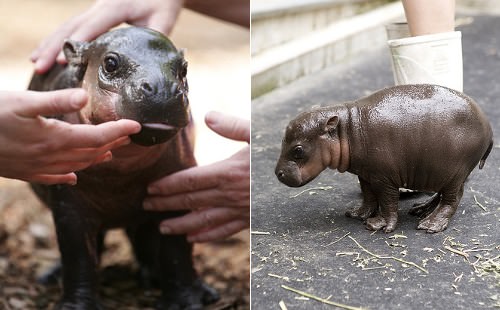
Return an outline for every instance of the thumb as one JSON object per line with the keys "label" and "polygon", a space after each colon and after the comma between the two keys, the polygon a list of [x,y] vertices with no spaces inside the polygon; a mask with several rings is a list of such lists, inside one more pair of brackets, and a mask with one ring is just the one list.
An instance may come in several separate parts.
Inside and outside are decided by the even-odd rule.
{"label": "thumb", "polygon": [[17,107],[17,114],[26,117],[32,118],[40,115],[43,116],[49,116],[69,113],[79,111],[87,102],[87,95],[85,90],[81,89],[67,89],[63,90],[51,91],[45,92],[27,91],[22,97],[18,98],[20,103]]}
{"label": "thumb", "polygon": [[234,140],[241,141],[250,142],[250,121],[240,118],[217,112],[212,111],[206,114],[205,121],[208,127],[218,134],[224,137]]}

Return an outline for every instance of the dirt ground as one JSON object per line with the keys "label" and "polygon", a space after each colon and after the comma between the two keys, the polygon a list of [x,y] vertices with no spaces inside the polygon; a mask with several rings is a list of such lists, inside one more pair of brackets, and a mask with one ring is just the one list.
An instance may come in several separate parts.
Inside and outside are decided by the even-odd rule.
{"label": "dirt ground", "polygon": [[[24,182],[0,179],[0,253],[0,309],[50,309],[60,296],[60,286],[48,287],[37,283],[36,279],[45,272],[58,260],[59,254],[50,212],[37,199],[31,192],[30,188]],[[217,289],[222,295],[221,301],[207,309],[247,309],[249,301],[248,267],[249,263],[248,250],[248,233],[244,232],[226,241],[196,246],[194,257],[196,266],[205,281]],[[115,230],[106,236],[106,250],[103,256],[101,266],[101,288],[100,292],[103,306],[107,309],[154,309],[155,300],[159,295],[159,291],[145,291],[136,283],[134,272],[136,268],[127,239],[121,230]]]}
{"label": "dirt ground", "polygon": [[[208,110],[217,110],[248,119],[250,115],[249,32],[244,29],[203,17],[184,10],[171,37],[176,45],[187,49],[186,55],[189,65],[190,100],[197,128],[198,142],[196,149],[197,161],[202,165],[226,158],[240,148],[243,144],[228,142],[212,133],[204,126],[203,117]],[[60,287],[47,287],[37,284],[36,279],[59,258],[51,214],[34,196],[26,183],[0,178],[0,309],[46,309],[52,307],[60,294]],[[64,21],[90,5],[93,1],[32,0],[0,1],[0,69],[0,84],[2,90],[24,90],[32,72],[32,65],[28,60],[30,52],[46,36]],[[221,242],[196,245],[194,258],[196,266],[204,280],[221,292],[222,300],[208,309],[249,309],[249,235],[247,230],[229,239]],[[138,286],[134,278],[135,265],[126,239],[120,230],[110,232],[106,238],[106,250],[102,259],[101,284],[101,300],[106,309],[153,309],[157,291],[145,291]],[[217,152],[207,151],[214,145],[219,146]]]}

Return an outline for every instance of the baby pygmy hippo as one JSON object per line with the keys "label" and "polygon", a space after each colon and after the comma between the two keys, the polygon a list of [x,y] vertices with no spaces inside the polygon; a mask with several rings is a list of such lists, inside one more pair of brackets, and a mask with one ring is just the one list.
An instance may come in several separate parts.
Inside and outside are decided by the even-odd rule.
{"label": "baby pygmy hippo", "polygon": [[[158,32],[144,28],[128,27],[106,33],[89,43],[68,40],[64,45],[63,50],[68,60],[68,66],[56,65],[45,75],[35,75],[28,89],[43,91],[71,87],[81,87],[87,90],[89,101],[82,111],[57,117],[67,122],[97,124],[124,118],[132,119],[141,123],[142,131],[130,138],[135,143],[113,150],[113,161],[93,166],[78,172],[78,184],[74,186],[66,185],[45,186],[38,184],[33,185],[35,192],[52,210],[61,255],[63,291],[62,297],[56,309],[102,309],[98,297],[98,264],[103,245],[104,234],[109,229],[122,227],[126,230],[146,283],[158,283],[163,293],[157,305],[157,309],[200,309],[219,298],[215,290],[203,283],[193,267],[192,247],[183,235],[167,236],[159,234],[158,224],[165,218],[177,216],[179,212],[148,212],[143,210],[142,205],[148,184],[164,176],[197,165],[193,153],[194,138],[187,95],[188,87],[186,78],[187,64],[183,56],[168,39]],[[45,280],[54,279],[53,275],[47,275]]]}
{"label": "baby pygmy hippo", "polygon": [[343,172],[348,171],[358,176],[363,196],[363,205],[347,212],[347,216],[366,220],[367,228],[373,230],[385,229],[386,234],[395,230],[398,217],[399,187],[437,193],[427,202],[413,207],[410,213],[423,216],[417,227],[431,233],[443,231],[456,211],[463,193],[465,180],[477,164],[481,169],[493,145],[491,127],[484,113],[470,97],[451,89],[434,85],[421,84],[417,85],[401,85],[380,90],[369,96],[352,102],[318,108],[302,113],[289,123],[283,140],[281,153],[275,172],[279,180],[288,186],[297,187],[307,184],[327,167]]}

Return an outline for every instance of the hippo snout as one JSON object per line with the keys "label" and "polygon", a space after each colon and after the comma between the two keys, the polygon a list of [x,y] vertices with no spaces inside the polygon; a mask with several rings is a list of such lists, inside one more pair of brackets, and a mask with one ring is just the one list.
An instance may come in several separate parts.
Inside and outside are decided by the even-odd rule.
{"label": "hippo snout", "polygon": [[[143,78],[137,79],[131,78],[131,81],[124,87],[123,94],[123,109],[132,116],[136,117],[138,121],[165,121],[166,113],[181,112],[187,109],[188,103],[185,99],[179,97],[188,93],[183,87],[179,87],[179,83],[167,81],[163,79]],[[169,119],[170,123],[175,119]]]}
{"label": "hippo snout", "polygon": [[157,106],[149,109],[143,108],[141,120],[138,121],[141,123],[141,131],[137,134],[131,136],[131,139],[134,143],[145,146],[149,146],[165,142],[171,139],[182,128],[188,125],[191,119],[190,109],[189,108],[187,95],[184,93],[178,93],[177,95],[161,103],[157,103]]}
{"label": "hippo snout", "polygon": [[304,185],[301,178],[299,169],[296,168],[295,165],[287,164],[282,164],[278,163],[277,167],[275,169],[275,174],[279,181],[284,184],[290,187],[299,187],[303,185]]}
{"label": "hippo snout", "polygon": [[127,95],[132,102],[135,101],[139,102],[142,101],[152,102],[157,101],[162,102],[160,101],[167,102],[161,99],[167,99],[172,98],[177,96],[181,93],[186,92],[183,88],[181,84],[175,81],[169,82],[163,80],[162,76],[155,81],[155,79],[149,78],[142,78],[131,82],[130,85],[126,91]]}
{"label": "hippo snout", "polygon": [[275,173],[279,180],[281,181],[285,179],[285,172],[282,170],[279,170],[275,171]]}
{"label": "hippo snout", "polygon": [[122,105],[123,117],[136,120],[142,124],[142,130],[138,134],[131,136],[132,141],[137,144],[148,146],[165,142],[174,136],[178,131],[189,123],[191,119],[186,87],[177,81],[167,81],[163,78],[143,78],[134,79],[124,90]]}

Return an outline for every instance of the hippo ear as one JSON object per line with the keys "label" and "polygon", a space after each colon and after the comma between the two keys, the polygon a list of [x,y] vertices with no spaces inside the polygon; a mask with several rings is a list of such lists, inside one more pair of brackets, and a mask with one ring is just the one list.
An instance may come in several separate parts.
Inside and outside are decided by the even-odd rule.
{"label": "hippo ear", "polygon": [[63,51],[67,60],[69,64],[74,65],[80,65],[84,63],[83,59],[84,53],[87,49],[88,43],[75,41],[74,40],[66,39],[63,46]]}
{"label": "hippo ear", "polygon": [[87,60],[85,54],[88,47],[88,43],[75,41],[74,40],[66,39],[63,46],[63,51],[67,60],[69,65],[75,68],[76,74],[77,79],[82,80],[86,69],[87,64]]}
{"label": "hippo ear", "polygon": [[339,122],[338,117],[339,116],[331,116],[327,121],[324,127],[324,131],[330,133],[331,133],[336,130],[337,127]]}

